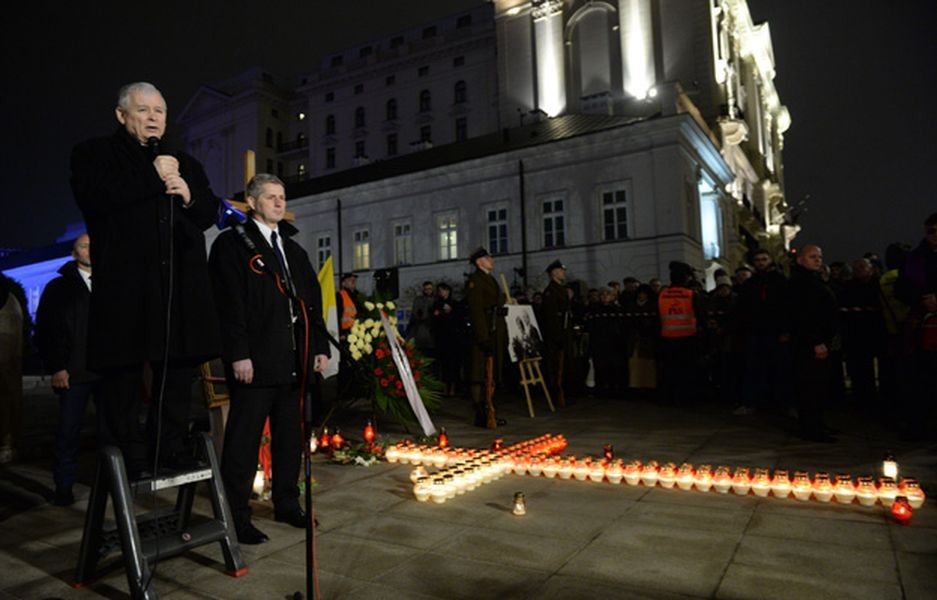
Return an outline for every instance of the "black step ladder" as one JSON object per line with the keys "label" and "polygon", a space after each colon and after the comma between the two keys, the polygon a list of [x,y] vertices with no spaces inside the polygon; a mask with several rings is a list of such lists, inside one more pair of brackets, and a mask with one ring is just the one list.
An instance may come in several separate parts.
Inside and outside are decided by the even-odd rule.
{"label": "black step ladder", "polygon": [[[132,482],[127,477],[123,457],[118,447],[108,446],[101,450],[87,511],[73,588],[85,587],[93,581],[99,561],[117,550],[121,550],[132,598],[151,600],[159,597],[151,583],[151,564],[212,542],[220,543],[228,576],[240,577],[249,571],[241,556],[230,511],[221,480],[217,458],[209,436],[203,432],[196,437],[197,452],[206,465],[197,469],[174,472]],[[136,516],[132,499],[139,493],[152,493],[174,487],[179,489],[174,509],[164,509]],[[195,524],[190,524],[196,485],[202,480],[209,485],[214,518]],[[108,495],[112,498],[116,526],[104,526]]]}

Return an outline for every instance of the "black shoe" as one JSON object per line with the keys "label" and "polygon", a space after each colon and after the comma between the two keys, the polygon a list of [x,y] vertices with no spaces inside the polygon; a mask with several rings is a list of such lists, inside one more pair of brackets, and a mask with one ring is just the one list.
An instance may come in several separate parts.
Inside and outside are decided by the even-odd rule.
{"label": "black shoe", "polygon": [[269,537],[250,523],[248,523],[241,527],[236,527],[236,533],[239,543],[245,545],[256,545],[261,544],[269,540]]}
{"label": "black shoe", "polygon": [[305,529],[308,521],[306,514],[303,510],[297,508],[295,510],[283,513],[275,513],[275,517],[274,520],[278,522],[286,523],[296,528]]}
{"label": "black shoe", "polygon": [[54,493],[53,504],[57,506],[71,506],[76,501],[71,487],[70,487],[57,488]]}

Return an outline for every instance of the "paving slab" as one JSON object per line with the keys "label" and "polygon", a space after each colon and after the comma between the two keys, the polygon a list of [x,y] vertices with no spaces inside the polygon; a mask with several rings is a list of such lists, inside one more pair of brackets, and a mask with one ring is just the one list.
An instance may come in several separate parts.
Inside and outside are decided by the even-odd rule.
{"label": "paving slab", "polygon": [[562,600],[596,598],[611,600],[677,600],[699,597],[673,593],[654,587],[642,588],[631,582],[614,584],[585,578],[562,575],[553,575],[527,597],[533,600]]}
{"label": "paving slab", "polygon": [[410,591],[436,598],[456,599],[501,598],[507,599],[524,598],[551,574],[547,571],[524,568],[429,553],[418,556],[379,577],[374,581],[398,592],[397,598],[407,598]]}
{"label": "paving slab", "polygon": [[837,578],[832,582],[828,577],[798,573],[791,573],[776,569],[737,564],[731,564],[716,593],[714,598],[745,600],[755,598],[767,600],[828,600],[832,598],[839,600],[898,600],[903,598],[901,586],[896,582],[887,582],[863,579]]}
{"label": "paving slab", "polygon": [[908,600],[932,600],[937,597],[937,557],[933,554],[921,554],[905,552],[897,552],[896,554],[902,587]]}
{"label": "paving slab", "polygon": [[535,535],[513,531],[505,531],[488,528],[472,528],[464,530],[434,549],[435,553],[461,558],[471,558],[482,561],[486,556],[492,563],[551,571],[556,571],[573,555],[585,546],[588,542]]}

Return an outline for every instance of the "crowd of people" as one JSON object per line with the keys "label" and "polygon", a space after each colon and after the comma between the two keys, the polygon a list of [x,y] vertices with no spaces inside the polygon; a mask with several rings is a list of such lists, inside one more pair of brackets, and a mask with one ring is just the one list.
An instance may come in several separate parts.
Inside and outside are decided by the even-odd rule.
{"label": "crowd of people", "polygon": [[[937,395],[935,338],[937,331],[937,214],[927,217],[924,238],[916,248],[898,242],[889,246],[883,261],[873,252],[849,262],[823,263],[822,248],[808,244],[786,256],[780,265],[767,250],[754,250],[732,274],[720,269],[713,273],[714,287],[708,292],[689,264],[671,262],[668,286],[656,277],[644,282],[629,276],[601,287],[585,287],[581,281],[565,283],[565,267],[557,260],[546,269],[551,281],[543,291],[515,291],[516,302],[532,305],[544,338],[543,367],[553,395],[603,394],[618,398],[639,397],[680,405],[707,399],[720,401],[737,416],[769,411],[798,417],[800,436],[822,442],[836,441],[823,419],[823,408],[832,404],[874,412],[880,405],[906,405],[900,428],[909,438],[924,435],[930,416],[930,405]],[[422,351],[436,356],[447,395],[455,395],[460,384],[470,382],[472,322],[467,301],[454,297],[451,284],[425,281],[413,304],[408,334]],[[557,306],[557,289],[569,303]]]}

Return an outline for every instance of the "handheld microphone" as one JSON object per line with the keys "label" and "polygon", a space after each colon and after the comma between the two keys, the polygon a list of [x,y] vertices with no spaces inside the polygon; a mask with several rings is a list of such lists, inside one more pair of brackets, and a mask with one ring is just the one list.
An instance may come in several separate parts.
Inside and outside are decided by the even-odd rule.
{"label": "handheld microphone", "polygon": [[155,159],[156,157],[160,155],[160,138],[153,136],[147,139],[146,144],[147,148],[150,149],[151,157]]}

